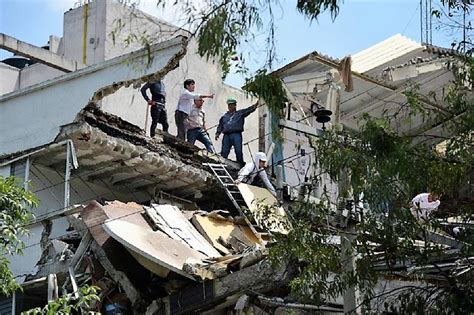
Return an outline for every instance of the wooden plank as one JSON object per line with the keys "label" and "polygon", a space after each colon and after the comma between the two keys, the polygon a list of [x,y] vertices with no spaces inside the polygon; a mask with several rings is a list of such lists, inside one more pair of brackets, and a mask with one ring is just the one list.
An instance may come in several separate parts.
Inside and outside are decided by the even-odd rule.
{"label": "wooden plank", "polygon": [[161,230],[173,239],[181,241],[197,251],[202,253],[209,257],[217,257],[222,255],[214,248],[209,243],[193,226],[184,216],[182,212],[177,207],[170,205],[154,205],[150,208],[154,209],[159,217],[156,222]]}
{"label": "wooden plank", "polygon": [[[267,189],[246,184],[240,183],[238,186],[240,192],[243,197],[245,202],[255,221],[260,227],[269,231],[270,232],[275,232],[285,234],[289,232],[291,225],[286,216],[285,210],[281,207],[277,206],[278,202],[277,200]],[[270,213],[262,213],[257,206],[257,202],[270,206]]]}
{"label": "wooden plank", "polygon": [[[140,292],[136,289],[126,274],[117,268],[117,255],[112,255],[112,253],[120,253],[121,248],[119,244],[104,231],[102,224],[109,218],[105,212],[103,207],[96,201],[91,201],[81,212],[81,216],[82,220],[72,220],[76,229],[80,231],[85,231],[88,229],[94,240],[90,243],[90,247],[103,268],[106,270],[115,282],[120,284],[126,294],[134,307],[139,309],[144,307],[145,303],[141,296]],[[127,261],[123,254],[127,254],[127,252],[122,252],[119,259]]]}
{"label": "wooden plank", "polygon": [[[185,262],[193,262],[198,263],[207,257],[179,241],[170,238],[162,232],[146,229],[140,226],[121,220],[116,219],[105,222],[102,226],[107,233],[128,249],[142,256],[150,264],[156,264],[162,267],[166,268],[183,276],[195,280],[188,274],[182,271],[182,267]],[[142,264],[146,269],[148,264]]]}
{"label": "wooden plank", "polygon": [[81,260],[84,254],[89,247],[92,242],[92,234],[86,231],[82,238],[82,239],[72,259],[71,260],[69,265],[75,270],[78,264]]}
{"label": "wooden plank", "polygon": [[218,240],[220,237],[224,240],[227,240],[236,230],[244,234],[248,241],[254,244],[262,244],[258,238],[252,231],[248,226],[236,225],[226,220],[222,220],[211,217],[197,214],[199,215],[193,215],[192,222],[196,227],[216,249],[225,254],[230,253],[229,250],[219,243]]}

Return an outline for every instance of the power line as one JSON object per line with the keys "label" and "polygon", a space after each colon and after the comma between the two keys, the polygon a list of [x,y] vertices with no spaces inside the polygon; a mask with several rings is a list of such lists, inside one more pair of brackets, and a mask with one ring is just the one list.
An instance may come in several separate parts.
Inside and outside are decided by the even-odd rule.
{"label": "power line", "polygon": [[[107,222],[111,222],[117,220],[122,219],[129,216],[140,213],[144,211],[143,206],[144,205],[140,205],[143,207],[141,209],[115,218],[108,219]],[[289,159],[293,158],[293,160],[292,161],[298,158],[299,158],[303,157],[299,154],[294,155],[286,158],[271,164],[277,164]],[[98,223],[87,227],[83,229],[75,230],[77,232],[84,232],[89,230],[94,227],[96,227],[103,224],[104,223]],[[37,242],[26,246],[22,249],[26,249],[41,244],[41,242]],[[61,238],[63,236],[59,236],[54,238],[50,238],[47,240],[57,240]],[[64,207],[56,210],[57,211],[63,210],[69,207]],[[100,194],[94,197],[95,198],[105,195],[106,194]],[[312,154],[316,152],[314,149],[311,153],[306,153],[307,155]],[[82,200],[84,201],[91,200],[89,197],[88,199]],[[21,226],[23,227],[31,224],[32,223]],[[298,185],[294,186],[291,187],[296,187],[300,185],[302,184]],[[48,215],[50,214],[49,212]]]}

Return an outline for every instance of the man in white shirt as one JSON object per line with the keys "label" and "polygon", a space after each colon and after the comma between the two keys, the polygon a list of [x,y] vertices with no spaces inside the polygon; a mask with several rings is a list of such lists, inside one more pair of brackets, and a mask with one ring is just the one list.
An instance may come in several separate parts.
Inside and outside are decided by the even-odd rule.
{"label": "man in white shirt", "polygon": [[186,122],[187,132],[187,141],[192,144],[197,140],[204,144],[208,152],[216,153],[206,129],[205,113],[202,108],[204,101],[202,98],[194,100],[194,104]]}
{"label": "man in white shirt", "polygon": [[186,131],[186,127],[185,123],[191,111],[193,104],[194,100],[204,98],[213,98],[215,94],[205,95],[194,93],[195,87],[195,81],[191,79],[184,80],[184,89],[180,95],[175,113],[175,120],[178,132],[177,137],[181,139],[181,140],[185,140]]}
{"label": "man in white shirt", "polygon": [[239,172],[237,183],[238,182],[249,184],[252,184],[257,174],[263,182],[268,190],[276,197],[277,195],[275,189],[269,180],[267,174],[265,170],[267,159],[265,153],[261,152],[257,152],[254,157],[254,161],[247,163]]}
{"label": "man in white shirt", "polygon": [[411,207],[410,209],[414,217],[418,219],[422,219],[427,220],[431,213],[437,210],[440,204],[440,202],[438,194],[432,193],[420,193],[412,199],[411,203]]}

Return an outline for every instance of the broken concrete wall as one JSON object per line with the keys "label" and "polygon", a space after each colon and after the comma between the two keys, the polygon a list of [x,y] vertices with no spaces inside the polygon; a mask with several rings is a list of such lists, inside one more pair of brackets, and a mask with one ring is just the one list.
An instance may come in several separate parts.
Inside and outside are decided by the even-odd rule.
{"label": "broken concrete wall", "polygon": [[0,155],[8,154],[41,146],[52,142],[58,134],[61,126],[72,122],[77,114],[91,99],[100,100],[103,96],[116,91],[126,84],[132,84],[134,79],[157,71],[165,67],[172,58],[178,54],[182,53],[183,45],[183,38],[178,38],[171,41],[153,46],[152,50],[157,56],[148,68],[138,70],[134,65],[146,63],[147,57],[146,51],[139,51],[128,56],[116,58],[94,66],[70,73],[56,79],[38,84],[25,90],[21,90],[0,98],[0,132],[3,136],[0,140]]}

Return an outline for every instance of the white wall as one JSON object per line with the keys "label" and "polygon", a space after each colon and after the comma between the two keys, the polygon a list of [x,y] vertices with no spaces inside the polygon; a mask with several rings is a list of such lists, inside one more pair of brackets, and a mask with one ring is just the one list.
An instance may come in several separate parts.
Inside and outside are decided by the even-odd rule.
{"label": "white wall", "polygon": [[[131,63],[125,62],[128,58],[118,58],[90,67],[64,75],[59,78],[36,85],[26,90],[22,90],[0,98],[0,150],[0,155],[13,153],[46,144],[52,142],[59,133],[61,126],[73,122],[78,112],[86,106],[96,91],[113,83],[138,78],[149,73],[153,73],[163,68],[167,63],[181,48],[180,39],[154,46],[153,50],[160,50],[159,58],[155,58],[149,68],[138,71]],[[138,63],[146,58],[143,54],[137,53],[132,59]]]}
{"label": "white wall", "polygon": [[[161,42],[175,37],[178,35],[185,35],[187,33],[174,26],[138,10],[134,10],[115,1],[109,0],[103,0],[100,5],[106,7],[106,19],[104,32],[105,44],[105,59],[108,59],[125,54],[143,47],[143,43],[139,40],[134,40],[127,44],[126,39],[131,35],[148,38],[150,43]],[[115,33],[115,41],[113,40],[112,33]],[[121,28],[117,27],[120,25],[124,26]]]}
{"label": "white wall", "polygon": [[[86,5],[82,6],[64,13],[63,34],[64,56],[71,59],[83,62],[83,53],[84,45],[86,48],[86,64],[90,65],[98,63],[105,60],[104,56],[106,35],[105,29],[106,17],[105,11],[106,7],[105,1],[93,1],[88,4],[87,17],[84,16]],[[86,40],[84,42],[84,31],[85,33],[84,22],[86,18],[87,24]]]}
{"label": "white wall", "polygon": [[40,63],[35,64],[21,69],[20,73],[19,88],[22,89],[42,82],[51,79],[58,77],[65,74],[65,72],[55,69]]}
{"label": "white wall", "polygon": [[0,63],[0,95],[3,95],[14,91],[18,89],[19,87],[19,78],[20,70],[16,68],[1,62]]}

